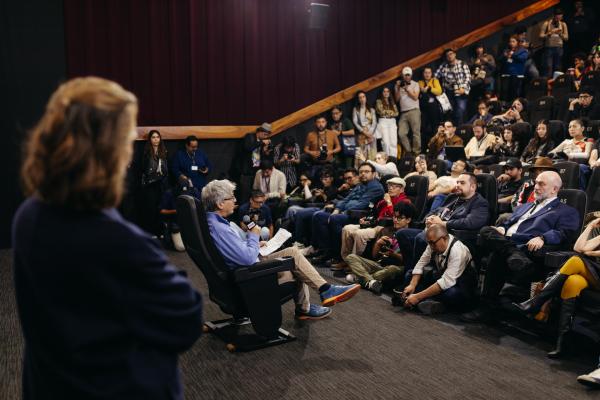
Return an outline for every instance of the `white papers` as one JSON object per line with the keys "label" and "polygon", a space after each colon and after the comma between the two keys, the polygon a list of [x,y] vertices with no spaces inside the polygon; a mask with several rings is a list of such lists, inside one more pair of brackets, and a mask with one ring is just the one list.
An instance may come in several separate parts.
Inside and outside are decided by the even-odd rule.
{"label": "white papers", "polygon": [[267,244],[259,249],[260,256],[266,256],[274,252],[280,248],[292,235],[290,232],[284,229],[279,229],[275,236],[267,242]]}

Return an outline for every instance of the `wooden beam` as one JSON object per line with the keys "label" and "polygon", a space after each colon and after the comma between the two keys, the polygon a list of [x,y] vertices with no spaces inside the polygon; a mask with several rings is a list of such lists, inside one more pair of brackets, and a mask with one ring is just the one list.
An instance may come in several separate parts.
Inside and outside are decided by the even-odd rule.
{"label": "wooden beam", "polygon": [[[499,19],[440,46],[426,53],[419,55],[376,75],[277,120],[272,123],[273,134],[277,134],[302,123],[307,120],[328,110],[336,104],[340,104],[352,99],[358,90],[370,91],[401,76],[401,71],[404,66],[409,65],[414,69],[420,68],[437,60],[442,56],[444,49],[449,48],[458,49],[466,47],[506,27],[517,23],[558,4],[560,0],[542,0],[534,3],[529,6],[514,13]],[[203,139],[228,139],[241,138],[247,133],[255,130],[257,126],[167,126],[163,127],[138,127],[139,139],[145,138],[145,134],[152,129],[158,129],[165,139],[181,139],[193,134]]]}

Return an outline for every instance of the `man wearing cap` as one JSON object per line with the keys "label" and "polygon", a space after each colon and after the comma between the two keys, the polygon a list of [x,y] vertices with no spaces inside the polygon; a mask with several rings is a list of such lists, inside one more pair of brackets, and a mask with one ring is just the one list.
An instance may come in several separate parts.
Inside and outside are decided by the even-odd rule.
{"label": "man wearing cap", "polygon": [[434,76],[441,81],[443,88],[451,103],[454,113],[455,123],[460,126],[464,121],[464,115],[467,108],[467,101],[471,86],[471,80],[470,69],[466,63],[456,58],[456,52],[452,49],[446,49],[444,52],[445,63],[441,64]]}
{"label": "man wearing cap", "polygon": [[[387,193],[385,193],[383,199],[378,202],[373,209],[374,215],[370,218],[362,218],[359,224],[352,224],[344,226],[342,230],[341,253],[342,262],[332,264],[332,270],[341,270],[346,268],[346,258],[351,254],[362,255],[367,245],[368,241],[380,235],[384,227],[381,221],[387,218],[390,222],[394,215],[393,207],[400,202],[405,202],[410,203],[410,200],[404,192],[406,184],[403,178],[395,177],[387,180]],[[373,223],[369,223],[372,218]]]}
{"label": "man wearing cap", "polygon": [[592,120],[596,120],[600,119],[600,105],[594,99],[594,89],[589,87],[584,87],[580,89],[578,97],[570,102],[569,107],[568,121],[582,118]]}
{"label": "man wearing cap", "polygon": [[503,174],[497,177],[498,187],[498,195],[499,213],[510,212],[511,208],[511,202],[516,191],[520,188],[523,183],[522,174],[522,164],[517,158],[509,158],[503,166]]}
{"label": "man wearing cap", "polygon": [[508,220],[497,226],[488,226],[481,229],[477,247],[483,254],[488,254],[480,306],[476,310],[462,315],[461,319],[466,322],[489,320],[493,315],[493,311],[498,305],[498,297],[508,277],[514,282],[521,284],[530,283],[535,276],[543,273],[537,260],[543,259],[545,245],[559,246],[567,244],[579,229],[579,214],[576,209],[561,202],[557,196],[562,184],[560,176],[555,171],[545,171],[536,176],[534,189],[535,201],[517,208]]}
{"label": "man wearing cap", "polygon": [[417,82],[412,80],[412,69],[408,66],[403,68],[402,73],[402,79],[397,81],[395,85],[395,98],[400,106],[400,117],[398,125],[398,133],[402,147],[405,152],[411,152],[411,146],[408,137],[409,128],[413,136],[412,147],[412,152],[419,155],[421,151],[421,115],[419,107],[419,98],[420,88]]}
{"label": "man wearing cap", "polygon": [[265,122],[253,132],[246,134],[243,141],[242,152],[239,159],[241,163],[240,174],[239,197],[243,199],[249,198],[252,186],[256,173],[259,169],[261,160],[268,159],[273,160],[273,147],[271,143],[270,136],[272,132],[271,124]]}

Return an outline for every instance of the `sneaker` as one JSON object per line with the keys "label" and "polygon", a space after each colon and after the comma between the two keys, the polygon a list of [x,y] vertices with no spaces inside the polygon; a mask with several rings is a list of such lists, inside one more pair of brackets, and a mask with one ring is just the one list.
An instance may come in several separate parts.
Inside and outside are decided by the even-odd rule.
{"label": "sneaker", "polygon": [[320,294],[323,306],[331,306],[337,303],[343,302],[348,300],[354,296],[360,290],[361,286],[357,284],[351,285],[332,285],[329,289],[325,291]]}
{"label": "sneaker", "polygon": [[353,274],[347,274],[345,278],[348,283],[352,284],[357,282],[356,276]]}
{"label": "sneaker", "polygon": [[366,283],[366,289],[376,294],[381,294],[382,286],[381,282],[380,282],[377,280],[372,280]]}
{"label": "sneaker", "polygon": [[438,301],[432,300],[425,300],[417,304],[417,309],[422,313],[426,315],[434,315],[439,314],[444,312],[446,308],[445,308],[444,304]]}
{"label": "sneaker", "polygon": [[312,255],[316,252],[316,248],[315,250],[312,245],[307,247],[301,248],[301,251],[300,251],[303,256],[308,257]]}
{"label": "sneaker", "polygon": [[599,368],[588,374],[585,374],[577,377],[577,381],[582,384],[583,384],[592,388],[600,388],[600,368]]}
{"label": "sneaker", "polygon": [[311,304],[308,311],[296,310],[295,314],[295,318],[301,320],[315,320],[322,319],[330,315],[332,312],[331,308],[318,305],[314,304]]}

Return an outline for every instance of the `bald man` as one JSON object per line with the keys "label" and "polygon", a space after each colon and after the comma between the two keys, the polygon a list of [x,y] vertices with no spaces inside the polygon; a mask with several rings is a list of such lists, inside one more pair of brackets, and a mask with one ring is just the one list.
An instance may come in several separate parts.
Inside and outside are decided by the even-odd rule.
{"label": "bald man", "polygon": [[577,210],[559,201],[557,195],[562,185],[561,177],[555,171],[546,171],[536,176],[534,191],[535,201],[518,207],[509,219],[499,226],[482,228],[480,232],[480,248],[485,255],[489,253],[483,288],[481,307],[460,317],[467,322],[486,320],[492,316],[492,310],[497,304],[498,296],[506,280],[510,276],[515,283],[529,283],[538,273],[540,276],[544,252],[544,245],[564,245],[574,238],[579,229],[579,214]]}

